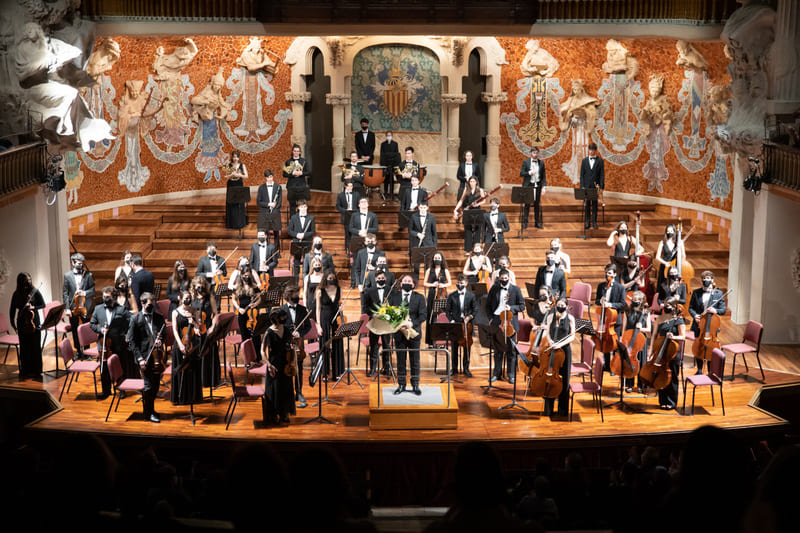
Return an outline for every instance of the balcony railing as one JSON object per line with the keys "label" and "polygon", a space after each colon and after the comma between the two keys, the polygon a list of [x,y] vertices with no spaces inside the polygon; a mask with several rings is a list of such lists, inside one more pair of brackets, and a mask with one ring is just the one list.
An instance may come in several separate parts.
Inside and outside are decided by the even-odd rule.
{"label": "balcony railing", "polygon": [[769,183],[789,188],[796,191],[800,191],[800,149],[778,144],[770,143],[765,143],[763,149],[765,179],[769,180]]}
{"label": "balcony railing", "polygon": [[0,196],[17,191],[29,186],[43,183],[46,178],[46,152],[45,143],[41,142],[16,147],[0,152]]}

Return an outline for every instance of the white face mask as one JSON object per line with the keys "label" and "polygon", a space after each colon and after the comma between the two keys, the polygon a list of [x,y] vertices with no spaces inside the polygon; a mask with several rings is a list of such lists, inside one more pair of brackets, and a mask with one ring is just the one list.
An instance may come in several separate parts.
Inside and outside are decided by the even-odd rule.
{"label": "white face mask", "polygon": [[390,135],[391,136],[387,136],[387,138],[386,138],[389,143],[392,139],[392,136]]}

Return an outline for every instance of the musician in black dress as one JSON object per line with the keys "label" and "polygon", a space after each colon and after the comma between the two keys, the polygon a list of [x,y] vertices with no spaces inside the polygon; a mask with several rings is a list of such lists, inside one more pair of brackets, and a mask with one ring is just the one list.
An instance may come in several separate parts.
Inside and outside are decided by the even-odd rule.
{"label": "musician in black dress", "polygon": [[132,313],[138,313],[138,307],[129,287],[129,278],[123,274],[117,278],[114,285],[117,290],[117,296],[116,300],[118,304],[123,307],[128,311]]}
{"label": "musician in black dress", "polygon": [[[472,321],[476,314],[476,299],[473,293],[467,289],[467,283],[466,276],[462,273],[457,275],[456,290],[448,295],[446,307],[446,315],[450,323],[468,324]],[[470,347],[467,341],[462,344],[451,348],[451,373],[458,373],[459,365],[459,357],[462,361],[461,368],[465,377],[473,377],[469,369],[470,359]],[[465,328],[466,334],[471,334],[471,332]]]}
{"label": "musician in black dress", "polygon": [[[421,338],[421,327],[426,317],[426,310],[425,299],[421,294],[414,292],[415,284],[414,278],[410,274],[406,274],[401,279],[401,291],[393,291],[389,298],[390,305],[397,306],[404,304],[409,308],[409,315],[403,329],[394,333],[394,342],[396,350],[411,350],[409,351],[397,351],[397,374],[398,386],[393,394],[399,394],[406,390],[407,377],[407,359],[410,367],[412,389],[415,395],[422,395],[419,387],[420,357],[419,351]],[[403,331],[409,327],[413,328],[419,335],[408,340]]]}
{"label": "musician in black dress", "polygon": [[680,253],[681,261],[685,261],[686,257],[683,242],[678,240],[675,226],[671,224],[666,226],[664,236],[656,251],[655,260],[658,264],[657,286],[659,289],[665,281],[667,276],[667,270],[670,266],[671,262],[675,261]]}
{"label": "musician in black dress", "polygon": [[160,423],[160,415],[155,411],[154,403],[158,393],[162,373],[166,362],[157,360],[159,348],[163,352],[166,326],[165,319],[162,315],[155,311],[155,299],[152,293],[147,292],[141,295],[142,311],[132,317],[126,339],[136,361],[139,365],[144,385],[142,400],[144,419],[156,423]]}
{"label": "musician in black dress", "polygon": [[[298,286],[292,285],[288,285],[284,290],[284,298],[286,302],[280,309],[286,312],[286,319],[284,324],[289,330],[291,337],[294,337],[302,346],[302,338],[310,331],[311,323],[308,317],[308,311],[307,307],[300,304],[300,298]],[[294,389],[295,391],[295,400],[299,403],[299,407],[303,408],[307,406],[305,398],[302,392],[303,380],[303,371],[302,362],[298,361],[298,373],[295,379]]]}
{"label": "musician in black dress", "polygon": [[[647,360],[658,355],[654,351],[654,346],[657,338],[662,337],[679,342],[685,340],[685,320],[678,312],[677,308],[678,304],[677,298],[671,297],[666,300],[662,309],[662,313],[657,319],[653,326],[655,333],[649,348]],[[680,355],[678,354],[668,363],[672,374],[670,384],[658,391],[659,402],[661,409],[666,410],[675,409],[677,405],[679,386],[679,373]]]}
{"label": "musician in black dress", "polygon": [[[622,316],[622,332],[637,329],[648,337],[651,331],[651,323],[649,309],[645,301],[645,294],[641,291],[637,290],[632,293],[630,304],[626,304]],[[646,345],[645,348],[634,354],[629,354],[631,358],[636,358],[639,362],[639,369],[645,362],[645,357]],[[626,388],[626,392],[633,392],[634,378],[624,378],[624,385]],[[643,384],[640,378],[636,377],[638,381],[637,386],[640,390],[643,390]]]}
{"label": "musician in black dress", "polygon": [[610,235],[607,241],[607,245],[611,248],[611,255],[615,257],[628,257],[643,253],[642,247],[637,242],[635,237],[629,235],[628,224],[624,221],[620,221]]}
{"label": "musician in black dress", "polygon": [[468,223],[467,212],[481,209],[480,205],[472,205],[486,196],[486,194],[480,186],[476,176],[472,176],[468,181],[468,185],[459,200],[454,210],[454,218],[458,217],[460,209],[464,210],[463,216],[465,236],[464,237],[464,243],[465,257],[472,250],[475,243],[481,242],[482,232],[482,219],[477,219],[475,223]]}
{"label": "musician in black dress", "polygon": [[[243,189],[245,186],[243,180],[249,177],[245,166],[240,160],[240,155],[238,151],[232,151],[231,158],[228,168],[230,175],[226,185],[227,193],[230,194],[232,189]],[[242,202],[238,203],[226,203],[226,228],[235,229],[241,229],[247,225],[247,221],[246,204]]]}
{"label": "musician in black dress", "polygon": [[[558,343],[565,356],[564,361],[559,370],[563,386],[558,398],[557,416],[562,417],[569,415],[569,383],[572,357],[570,344],[575,337],[576,327],[574,317],[569,314],[566,298],[562,297],[556,302],[555,313],[548,316],[545,322],[545,333],[551,346]],[[544,416],[553,416],[555,398],[544,398]],[[548,360],[546,353],[540,360],[540,365],[548,365]]]}
{"label": "musician in black dress", "polygon": [[479,243],[475,243],[472,249],[472,254],[466,259],[463,270],[463,274],[467,276],[468,283],[476,283],[480,282],[487,283],[492,273],[492,267],[491,262],[487,256],[483,254],[483,246]]}
{"label": "musician in black dress", "polygon": [[[723,292],[714,285],[715,276],[713,272],[709,271],[704,271],[701,275],[702,283],[702,287],[695,289],[692,293],[689,306],[689,312],[693,320],[691,330],[694,334],[696,338],[700,338],[702,334],[699,327],[699,323],[702,317],[704,312],[709,314],[724,315],[726,311],[726,305]],[[704,360],[700,358],[696,358],[697,373],[702,374]],[[712,334],[719,333],[711,331]]]}
{"label": "musician in black dress", "polygon": [[680,305],[685,305],[687,300],[687,290],[686,286],[681,280],[678,274],[678,270],[676,266],[670,266],[668,272],[667,277],[658,288],[658,301],[659,305],[663,305],[666,300],[672,297],[675,297]]}
{"label": "musician in black dress", "polygon": [[172,314],[172,323],[174,342],[172,349],[172,379],[170,393],[170,397],[172,405],[187,405],[202,402],[202,390],[200,362],[197,357],[200,349],[200,339],[197,330],[200,321],[195,309],[192,304],[192,294],[188,291],[182,291],[179,296],[180,305]]}
{"label": "musician in black dress", "polygon": [[177,260],[174,265],[173,272],[168,280],[166,296],[170,302],[168,316],[171,317],[174,310],[180,305],[179,298],[181,292],[190,289],[191,280],[188,274],[188,270],[185,264],[182,260]]}
{"label": "musician in black dress", "polygon": [[[191,305],[195,309],[197,318],[205,323],[206,333],[199,336],[199,340],[202,345],[208,334],[212,332],[216,323],[218,311],[214,295],[206,279],[197,275],[192,281],[191,290],[192,300]],[[201,366],[201,382],[203,387],[217,387],[220,383],[220,367],[218,345],[214,343],[207,347],[206,354],[203,358]]]}
{"label": "musician in black dress", "polygon": [[508,271],[501,271],[496,282],[489,291],[486,302],[486,312],[492,326],[503,328],[504,324],[501,315],[502,311],[512,311],[511,324],[513,328],[514,334],[506,339],[506,347],[505,354],[496,351],[494,355],[495,364],[491,381],[499,380],[502,372],[504,354],[509,383],[515,383],[516,376],[513,371],[516,367],[514,359],[515,355],[513,348],[508,340],[516,340],[516,333],[519,329],[518,313],[524,312],[525,308],[524,299],[519,287],[510,284]]}
{"label": "musician in black dress", "polygon": [[292,157],[284,162],[283,177],[287,180],[286,184],[289,212],[290,217],[296,212],[297,195],[304,194],[309,190],[307,179],[310,174],[310,170],[305,159],[301,157],[301,147],[295,143],[292,148]]}
{"label": "musician in black dress", "polygon": [[260,361],[260,337],[252,335],[255,327],[258,315],[258,309],[261,303],[261,292],[249,268],[245,268],[241,272],[238,284],[233,292],[231,300],[235,310],[239,326],[239,330],[243,340],[252,339],[255,350],[257,361]]}
{"label": "musician in black dress", "polygon": [[[522,186],[533,188],[534,194],[533,200],[535,224],[536,228],[543,228],[541,208],[541,197],[546,186],[546,176],[545,165],[539,158],[539,148],[534,146],[530,151],[530,158],[525,160],[520,171],[520,175],[523,179]],[[526,229],[528,225],[530,206],[532,204],[524,204],[523,211],[522,230]]]}
{"label": "musician in black dress", "polygon": [[335,272],[331,270],[326,270],[319,285],[316,290],[315,298],[316,314],[319,318],[319,325],[322,329],[321,346],[326,346],[326,357],[328,357],[328,369],[333,380],[337,380],[345,371],[345,365],[343,339],[338,339],[328,344],[336,331],[342,323],[342,315],[340,311],[343,304],[341,300],[341,289],[338,285],[338,280]]}
{"label": "musician in black dress", "polygon": [[42,356],[39,309],[43,309],[45,305],[44,299],[38,289],[34,288],[30,274],[23,272],[17,275],[16,289],[11,298],[9,313],[9,321],[19,337],[19,358],[18,362],[19,374],[19,379],[34,378],[41,376],[43,367]]}
{"label": "musician in black dress", "polygon": [[434,315],[434,301],[437,299],[445,299],[447,294],[447,288],[451,286],[451,279],[446,260],[441,252],[437,251],[433,255],[423,277],[423,284],[427,289],[426,305],[428,313],[427,313],[425,341],[427,345],[432,345],[433,341],[431,337],[431,324],[437,321],[437,316]]}
{"label": "musician in black dress", "polygon": [[642,290],[644,287],[644,277],[646,274],[639,268],[636,256],[629,256],[626,267],[622,271],[619,278],[620,282],[625,290],[626,295],[631,292]]}
{"label": "musician in black dress", "polygon": [[457,192],[457,197],[461,198],[466,187],[470,177],[474,175],[478,180],[479,185],[482,185],[481,173],[480,166],[473,161],[473,151],[467,150],[464,154],[465,161],[459,164],[457,171],[457,178],[459,182],[459,188]]}
{"label": "musician in black dress", "polygon": [[498,243],[505,243],[504,233],[510,231],[510,228],[506,214],[500,211],[500,199],[495,197],[490,200],[490,211],[484,214],[484,219],[483,223],[484,227],[483,243],[488,244],[495,242]]}
{"label": "musician in black dress", "polygon": [[266,363],[268,371],[265,382],[264,422],[268,424],[289,423],[289,415],[296,415],[294,383],[296,379],[286,373],[286,367],[288,360],[289,345],[292,340],[293,335],[290,328],[285,324],[289,321],[285,308],[274,309],[270,314],[270,320],[271,324],[264,336],[262,346],[262,356]]}

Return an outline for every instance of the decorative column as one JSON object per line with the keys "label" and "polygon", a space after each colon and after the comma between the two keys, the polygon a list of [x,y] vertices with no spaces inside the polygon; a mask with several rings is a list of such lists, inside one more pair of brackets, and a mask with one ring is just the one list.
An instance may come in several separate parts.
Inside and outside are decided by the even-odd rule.
{"label": "decorative column", "polygon": [[499,117],[501,103],[507,100],[507,92],[499,92],[495,93],[483,92],[481,95],[482,101],[488,103],[488,132],[486,137],[487,145],[487,154],[486,163],[484,169],[484,188],[491,189],[500,184],[500,171],[499,148],[501,142]]}
{"label": "decorative column", "polygon": [[333,106],[333,136],[332,140],[333,154],[333,163],[331,168],[332,184],[336,181],[333,178],[339,165],[342,161],[344,157],[345,137],[345,107],[351,103],[351,96],[348,94],[334,94],[330,93],[326,95],[326,103]]}
{"label": "decorative column", "polygon": [[441,100],[447,116],[447,159],[444,166],[449,172],[449,165],[453,163],[457,166],[459,162],[459,149],[460,145],[459,126],[459,105],[466,103],[466,95],[462,93],[460,94],[443,94],[441,96]]}
{"label": "decorative column", "polygon": [[800,102],[800,70],[796,62],[800,52],[800,6],[796,0],[778,0],[777,9],[775,42],[771,50],[770,95],[770,100],[768,104],[768,113],[776,115],[791,114],[797,109]]}
{"label": "decorative column", "polygon": [[307,153],[305,147],[307,138],[305,134],[304,104],[310,101],[311,97],[311,92],[286,92],[285,97],[286,101],[291,103],[293,120],[291,140],[293,144],[299,145],[303,154]]}

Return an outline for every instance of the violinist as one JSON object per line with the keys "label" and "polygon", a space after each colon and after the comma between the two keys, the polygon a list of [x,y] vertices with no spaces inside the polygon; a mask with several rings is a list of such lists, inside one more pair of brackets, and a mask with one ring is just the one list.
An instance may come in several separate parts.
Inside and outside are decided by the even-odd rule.
{"label": "violinist", "polygon": [[[562,297],[557,300],[554,313],[547,317],[544,324],[544,330],[550,345],[564,343],[561,348],[565,356],[564,361],[559,370],[563,386],[558,398],[557,416],[562,417],[569,416],[569,383],[571,364],[571,349],[570,344],[575,337],[576,327],[574,317],[568,313],[566,297]],[[544,416],[553,416],[555,398],[544,398]],[[539,364],[546,364],[543,360]]]}
{"label": "violinist", "polygon": [[266,231],[260,229],[257,233],[257,242],[253,243],[251,247],[249,259],[252,266],[260,280],[262,276],[266,275],[270,277],[273,276],[274,268],[278,266],[278,261],[280,257],[280,253],[276,253],[277,249],[275,245],[267,242],[267,238]]}
{"label": "violinist", "polygon": [[535,293],[539,293],[541,288],[544,286],[548,287],[556,298],[559,298],[566,295],[566,279],[563,271],[556,266],[555,255],[555,251],[551,249],[546,251],[546,260],[545,265],[538,268],[535,280]]}
{"label": "violinist", "polygon": [[[397,373],[398,387],[393,393],[397,395],[406,390],[407,376],[407,359],[410,364],[412,391],[416,395],[422,395],[419,386],[420,360],[420,335],[407,339],[404,332],[400,330],[394,333],[394,345],[397,350],[411,350],[409,351],[397,351]],[[404,326],[413,328],[417,333],[421,333],[421,326],[426,316],[425,298],[421,294],[414,292],[415,280],[411,274],[404,274],[400,280],[401,291],[393,291],[389,298],[389,303],[394,306],[400,306],[404,304],[409,308],[409,315]]]}
{"label": "violinist", "polygon": [[358,285],[361,289],[368,273],[376,269],[377,262],[380,257],[385,257],[385,252],[377,247],[377,239],[374,233],[368,233],[364,240],[365,248],[360,249],[356,254],[352,268],[351,289]]}
{"label": "violinist", "polygon": [[[638,329],[639,332],[649,336],[651,329],[651,323],[649,310],[645,300],[645,296],[643,292],[635,290],[632,295],[630,304],[625,306],[622,315],[622,328],[623,334],[628,331]],[[638,359],[640,369],[645,361],[645,348],[634,354],[629,355]],[[624,385],[628,393],[633,392],[634,378],[624,378]],[[639,377],[637,386],[641,392],[643,389],[643,383]]]}
{"label": "violinist", "polygon": [[[482,199],[486,196],[486,192],[480,187],[477,177],[473,175],[469,178],[467,187],[462,194],[457,203],[454,210],[454,218],[458,219],[458,214],[462,208],[466,211],[481,210],[480,206],[469,207],[475,202]],[[475,224],[468,224],[466,214],[464,214],[464,244],[465,256],[468,256],[474,245],[481,242],[482,232],[482,223],[480,220]]]}
{"label": "violinist", "polygon": [[[214,294],[211,290],[207,280],[197,275],[191,285],[192,306],[195,311],[198,322],[199,343],[204,343],[207,334],[214,330],[218,312]],[[210,347],[202,362],[201,371],[201,382],[203,387],[215,387],[220,384],[220,366],[218,346],[215,342]]]}
{"label": "violinist", "polygon": [[[621,334],[622,319],[621,312],[625,304],[625,292],[623,287],[616,278],[616,265],[612,263],[605,266],[605,281],[599,284],[597,288],[595,303],[603,309],[612,309],[617,312],[616,320],[612,325],[618,339]],[[604,352],[604,369],[608,371],[610,360],[610,352]],[[598,323],[598,327],[602,326]]]}
{"label": "violinist", "polygon": [[198,262],[198,266],[196,271],[196,275],[206,277],[212,291],[214,290],[216,283],[215,278],[219,272],[223,277],[227,276],[227,266],[224,260],[219,258],[215,242],[208,242],[206,247],[207,255],[200,258]]}
{"label": "violinist", "polygon": [[569,255],[563,251],[562,243],[559,238],[553,238],[550,242],[550,247],[555,253],[555,258],[556,266],[562,270],[563,270],[566,275],[571,273],[571,260]]}
{"label": "violinist", "polygon": [[475,243],[472,254],[466,259],[462,273],[467,277],[468,283],[476,283],[481,282],[486,283],[490,278],[492,270],[491,262],[487,256],[483,255],[483,246],[479,243]]}
{"label": "violinist", "polygon": [[432,257],[430,263],[424,273],[423,284],[427,289],[426,305],[428,313],[425,341],[429,346],[433,344],[431,336],[431,324],[435,322],[437,317],[434,314],[434,300],[439,299],[443,299],[447,297],[447,288],[451,286],[451,277],[446,260],[441,252],[437,251]]}
{"label": "violinist", "polygon": [[[387,300],[394,284],[394,280],[390,285],[387,278],[387,273],[384,269],[379,269],[374,272],[374,284],[365,289],[363,293],[363,303],[362,314],[366,314],[371,319],[374,314],[376,307],[380,307]],[[391,335],[378,335],[369,331],[369,361],[367,373],[367,377],[374,377],[378,371],[378,363],[379,339],[384,349],[388,349],[391,344]],[[389,375],[390,352],[384,352],[381,370],[382,375]]]}
{"label": "violinist", "polygon": [[[467,280],[465,274],[461,273],[457,276],[456,286],[457,290],[452,292],[447,298],[446,315],[450,323],[470,324],[476,314],[476,299],[473,293],[467,289]],[[461,353],[462,367],[463,373],[466,377],[473,377],[469,369],[471,346],[469,339],[465,339],[464,343],[452,348],[451,353],[451,374],[458,373],[459,364],[459,350]],[[472,335],[472,329],[465,328],[465,335]]]}
{"label": "violinist", "polygon": [[[289,331],[291,336],[302,346],[302,338],[310,331],[311,323],[308,319],[304,320],[308,312],[306,307],[300,304],[299,288],[295,285],[288,285],[284,290],[284,298],[287,302],[279,308],[285,312],[285,320],[284,325]],[[295,378],[295,399],[298,403],[301,409],[307,406],[306,400],[302,393],[303,375],[302,363],[298,361],[298,372]]]}
{"label": "violinist", "polygon": [[[95,282],[92,273],[85,268],[85,257],[81,253],[76,253],[71,256],[71,270],[64,274],[62,289],[62,301],[66,305],[65,314],[69,319],[73,340],[73,345],[77,347],[77,358],[82,359],[88,359],[83,353],[83,348],[80,344],[76,334],[82,319],[74,312],[76,308],[75,302],[76,296],[83,300],[83,308],[89,311],[95,291]],[[88,320],[90,316],[86,316],[84,320]]]}
{"label": "violinist", "polygon": [[[723,315],[726,311],[726,306],[722,291],[715,286],[714,282],[715,276],[713,272],[709,271],[704,271],[701,276],[702,282],[702,287],[695,289],[692,293],[689,306],[689,313],[693,319],[691,330],[697,339],[701,337],[701,332],[699,326],[700,321],[704,313],[708,313],[714,315]],[[702,375],[703,369],[703,359],[696,358],[697,373]]]}
{"label": "violinist", "polygon": [[140,369],[144,385],[142,400],[144,419],[156,423],[160,423],[160,415],[155,411],[154,402],[157,396],[164,367],[164,361],[158,361],[158,349],[163,350],[166,336],[165,327],[165,318],[155,310],[155,299],[152,293],[147,292],[141,295],[142,311],[133,316],[126,336],[126,340]]}
{"label": "violinist", "polygon": [[259,289],[256,279],[248,265],[243,265],[246,267],[241,272],[237,279],[237,283],[232,295],[232,301],[236,314],[242,340],[252,339],[256,354],[256,361],[260,363],[260,338],[252,334],[255,327],[258,314],[258,309],[261,303],[261,297],[262,293]]}
{"label": "violinist", "polygon": [[[513,334],[507,336],[505,356],[508,380],[511,384],[515,383],[515,374],[512,370],[516,368],[514,361],[515,354],[512,346],[508,339],[516,340],[516,333],[519,329],[518,313],[524,312],[525,306],[521,290],[516,285],[511,285],[508,271],[501,271],[496,282],[491,288],[487,296],[486,309],[490,319],[490,325],[502,328],[506,325],[501,314],[505,311],[511,311],[511,325],[513,329]],[[490,381],[495,381],[500,378],[504,354],[495,352],[494,373]]]}
{"label": "violinist", "polygon": [[[105,352],[104,357],[106,361],[112,352],[119,356],[125,378],[139,378],[139,366],[133,358],[124,339],[129,329],[130,313],[123,307],[118,305],[116,301],[118,294],[116,289],[110,285],[102,289],[103,304],[95,306],[90,322],[91,329],[99,336],[98,343],[98,348],[103,358],[103,351],[102,342],[106,341],[111,353]],[[111,384],[107,364],[103,364],[101,375],[102,393],[98,395],[98,399],[105,399],[111,392]]]}
{"label": "violinist", "polygon": [[500,211],[500,201],[496,196],[490,200],[490,212],[484,213],[483,222],[484,228],[483,243],[490,243],[495,242],[500,243],[505,243],[504,233],[510,231],[510,228],[506,214]]}
{"label": "violinist", "polygon": [[[675,341],[681,341],[685,339],[685,322],[679,311],[679,303],[677,297],[670,297],[663,304],[662,313],[657,319],[653,326],[655,333],[654,338],[649,347],[647,360],[649,361],[653,356],[657,338],[664,337],[668,340]],[[670,361],[669,366],[671,373],[671,381],[668,386],[658,391],[660,408],[664,410],[676,409],[677,404],[679,385],[679,357],[673,357]]]}
{"label": "violinist", "polygon": [[[611,248],[611,255],[615,257],[629,257],[632,255],[642,254],[644,250],[637,242],[635,237],[629,235],[628,224],[624,221],[620,221],[617,225],[614,231],[612,231],[607,241],[607,245]],[[633,252],[634,248],[637,252]]]}
{"label": "violinist", "polygon": [[279,423],[288,424],[290,415],[296,415],[295,398],[295,393],[293,385],[294,379],[284,371],[289,360],[288,354],[293,335],[290,327],[286,325],[289,321],[285,308],[273,309],[269,317],[271,324],[264,336],[262,344],[262,356],[267,366],[267,376],[265,382],[264,422],[268,424],[275,424]]}
{"label": "violinist", "polygon": [[45,303],[40,291],[33,286],[30,274],[23,272],[17,275],[16,289],[11,298],[9,313],[9,322],[17,333],[19,340],[19,358],[18,363],[20,379],[41,377],[42,371],[42,354],[39,309],[45,308]]}
{"label": "violinist", "polygon": [[189,290],[192,281],[188,275],[188,270],[185,264],[182,260],[177,260],[174,265],[173,272],[168,280],[166,297],[170,301],[168,317],[172,317],[172,313],[180,304],[179,299],[181,291]]}
{"label": "violinist", "polygon": [[342,315],[341,310],[343,306],[341,290],[338,284],[338,279],[334,270],[326,270],[318,287],[315,292],[316,316],[320,318],[317,328],[321,337],[320,342],[327,346],[328,366],[333,380],[337,380],[345,370],[343,339],[338,339],[328,344],[329,340],[333,337],[338,328],[342,323]]}
{"label": "violinist", "polygon": [[138,308],[136,302],[129,288],[129,278],[123,274],[118,277],[115,282],[115,287],[117,290],[117,299],[116,297],[117,304],[123,307],[131,313],[138,313]]}
{"label": "violinist", "polygon": [[686,305],[687,296],[686,298],[687,292],[686,286],[680,278],[676,266],[671,266],[668,271],[668,275],[664,282],[658,287],[658,301],[659,305],[663,305],[663,302],[672,297],[676,297],[680,305]]}
{"label": "violinist", "polygon": [[668,270],[672,261],[675,261],[679,254],[682,262],[686,259],[685,249],[682,241],[678,239],[676,229],[674,225],[670,224],[666,226],[664,236],[657,248],[655,259],[658,264],[657,287],[659,291],[663,283],[666,281]]}
{"label": "violinist", "polygon": [[642,290],[644,286],[644,272],[639,267],[636,255],[631,255],[628,259],[626,267],[622,272],[620,276],[620,283],[622,284],[626,294],[637,291]]}
{"label": "violinist", "polygon": [[124,250],[123,255],[120,265],[116,267],[114,275],[115,280],[119,279],[122,274],[128,279],[128,285],[130,285],[130,279],[133,273],[131,265],[133,253],[129,250]]}
{"label": "violinist", "polygon": [[249,274],[249,279],[255,283],[257,288],[260,290],[262,285],[258,272],[247,257],[242,256],[239,259],[236,269],[231,274],[228,283],[228,289],[231,291],[236,291],[237,287],[241,284],[242,276],[245,272]]}
{"label": "violinist", "polygon": [[517,285],[515,273],[511,269],[511,262],[509,256],[500,256],[497,260],[497,269],[492,272],[490,281],[493,285],[495,283],[501,271],[504,270],[508,271],[511,285]]}
{"label": "violinist", "polygon": [[[172,324],[174,339],[172,350],[172,380],[170,392],[172,405],[186,405],[198,403],[202,400],[202,389],[200,363],[196,352],[200,349],[198,329],[200,326],[196,311],[192,305],[192,293],[188,291],[182,291],[179,296],[180,305],[172,314]],[[186,362],[185,370],[181,370]]]}

